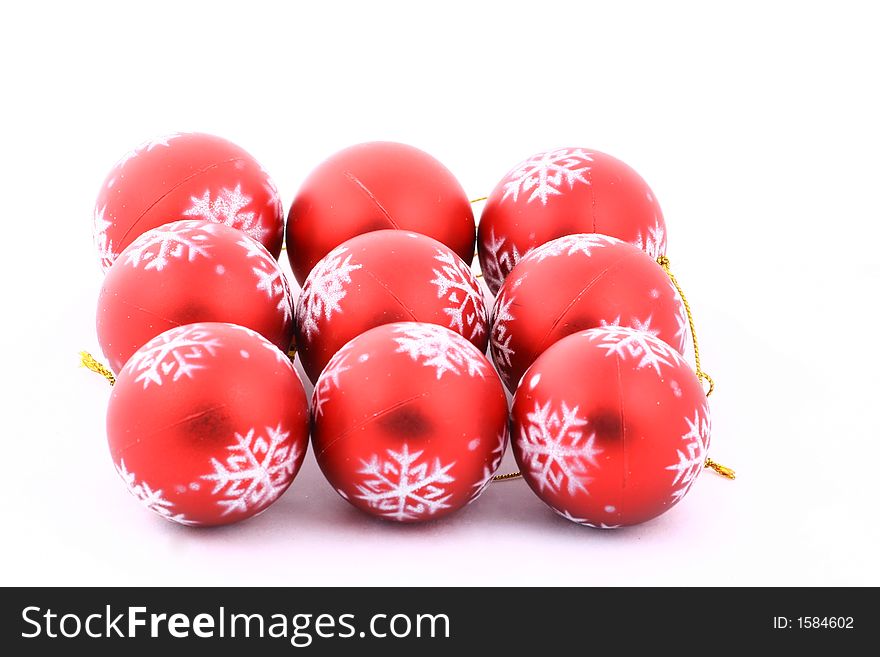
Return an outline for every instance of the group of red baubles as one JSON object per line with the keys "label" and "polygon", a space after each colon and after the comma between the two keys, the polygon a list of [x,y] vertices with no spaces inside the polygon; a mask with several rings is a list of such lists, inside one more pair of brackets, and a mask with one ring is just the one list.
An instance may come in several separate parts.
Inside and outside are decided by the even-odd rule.
{"label": "group of red baubles", "polygon": [[[440,162],[414,147],[382,141],[345,148],[318,166],[303,183],[286,217],[275,184],[253,157],[225,139],[203,134],[173,134],[145,143],[118,161],[101,188],[95,211],[95,241],[106,273],[97,307],[98,342],[117,377],[108,405],[107,432],[114,466],[133,495],[166,519],[189,525],[221,525],[245,519],[266,509],[291,485],[305,457],[309,437],[324,477],[344,500],[367,513],[394,521],[415,522],[441,518],[474,501],[492,481],[510,440],[521,474],[536,495],[564,518],[590,527],[609,528],[641,523],[664,512],[683,498],[703,468],[710,439],[709,411],[702,383],[682,356],[688,339],[688,322],[682,298],[656,259],[666,251],[666,226],[657,201],[643,179],[623,162],[600,152],[568,147],[529,157],[503,177],[487,199],[477,230],[472,207],[460,184]],[[286,236],[286,254],[301,291],[296,303],[278,260]],[[294,348],[314,389],[310,404],[291,358]],[[471,267],[475,246],[494,306]]]}

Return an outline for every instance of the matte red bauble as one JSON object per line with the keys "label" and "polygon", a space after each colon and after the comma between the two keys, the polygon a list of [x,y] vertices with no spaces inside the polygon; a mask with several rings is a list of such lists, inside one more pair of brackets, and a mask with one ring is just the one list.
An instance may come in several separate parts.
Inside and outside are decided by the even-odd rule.
{"label": "matte red bauble", "polygon": [[474,254],[475,226],[471,205],[461,186],[449,170],[433,157],[415,147],[391,142],[372,142],[353,146],[337,153],[318,166],[303,183],[290,209],[286,235],[290,264],[298,282],[302,284],[316,263],[338,245],[359,234],[380,229],[405,229],[428,235],[447,245],[469,264]]}
{"label": "matte red bauble", "polygon": [[188,525],[221,525],[241,520],[267,509],[288,487],[302,464],[308,441],[308,405],[302,386],[287,356],[257,333],[239,326],[219,323],[196,323],[166,331],[137,351],[121,371],[110,398],[107,419],[107,433],[113,463],[132,494],[153,511],[166,519]]}
{"label": "matte red bauble", "polygon": [[488,485],[504,454],[508,433],[507,405],[503,388],[488,360],[469,342],[451,330],[432,324],[408,322],[378,326],[355,338],[333,357],[316,384],[312,406],[313,446],[317,460],[328,481],[344,499],[369,514],[399,522],[413,522],[443,517],[473,501]]}
{"label": "matte red bauble", "polygon": [[682,299],[662,268],[640,249],[614,238],[596,234],[577,234],[555,239],[535,249],[518,264],[507,278],[498,295],[493,311],[491,334],[492,355],[503,381],[512,392],[522,375],[538,355],[559,339],[577,331],[602,326],[629,326],[658,337],[680,352],[684,350],[687,338],[687,320]]}
{"label": "matte red bauble", "polygon": [[108,174],[97,198],[94,217],[94,240],[105,272],[125,248],[146,231],[175,220],[198,219],[227,225],[241,230],[263,244],[276,259],[282,247],[284,212],[275,184],[254,158],[238,146],[219,137],[197,133],[178,133],[152,139],[124,155]]}
{"label": "matte red bauble", "polygon": [[666,252],[666,226],[660,207],[648,185],[634,170],[619,160],[601,152],[580,148],[562,148],[537,154],[516,166],[500,181],[489,196],[480,218],[478,246],[481,266],[490,290],[495,294],[518,261],[532,249],[555,238],[574,233],[597,233],[613,236],[636,245],[655,259]]}
{"label": "matte red bauble", "polygon": [[445,245],[424,235],[402,230],[380,230],[356,236],[334,249],[317,264],[307,278],[297,305],[296,345],[306,373],[314,382],[333,355],[349,340],[375,326],[401,321],[426,322],[448,327],[470,340],[481,352],[485,351],[488,340],[487,318],[482,289],[467,264]]}
{"label": "matte red bauble", "polygon": [[560,515],[574,522],[595,527],[610,528],[641,523],[666,512],[688,493],[704,466],[710,439],[709,407],[700,381],[674,348],[647,333],[624,327],[607,327],[580,332],[564,338],[545,351],[528,370],[516,392],[513,407],[513,449],[523,476],[534,492]]}
{"label": "matte red bauble", "polygon": [[136,350],[158,334],[179,325],[205,321],[229,322],[242,325],[257,331],[286,353],[293,334],[292,300],[286,279],[278,263],[261,244],[235,228],[204,221],[178,221],[147,231],[132,243],[113,264],[105,277],[98,300],[97,329],[99,343],[113,370],[118,372]]}

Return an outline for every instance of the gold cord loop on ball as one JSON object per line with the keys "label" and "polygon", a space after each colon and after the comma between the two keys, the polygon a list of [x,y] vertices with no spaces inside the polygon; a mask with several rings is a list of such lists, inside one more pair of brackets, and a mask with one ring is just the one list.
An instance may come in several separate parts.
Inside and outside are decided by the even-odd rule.
{"label": "gold cord loop on ball", "polygon": [[681,298],[687,317],[694,346],[695,368],[695,372],[698,378],[709,383],[709,388],[705,396],[711,396],[715,386],[714,381],[711,376],[702,369],[700,356],[699,345],[692,312],[690,305],[684,293],[675,276],[671,270],[669,257],[662,255],[657,258],[658,263],[667,275]]}
{"label": "gold cord loop on ball", "polygon": [[[705,393],[707,397],[711,396],[715,387],[714,379],[702,369],[698,342],[693,315],[690,305],[680,285],[671,270],[670,261],[666,255],[659,255],[656,261],[667,275],[681,298],[687,317],[694,346],[695,374],[702,381],[708,383],[708,389]],[[725,478],[732,480],[736,477],[735,471],[707,457],[704,464],[706,468]]]}

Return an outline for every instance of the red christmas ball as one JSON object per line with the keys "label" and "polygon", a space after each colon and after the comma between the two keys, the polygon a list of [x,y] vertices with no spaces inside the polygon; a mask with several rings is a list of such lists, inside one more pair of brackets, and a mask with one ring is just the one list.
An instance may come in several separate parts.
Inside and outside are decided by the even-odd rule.
{"label": "red christmas ball", "polygon": [[659,205],[645,181],[625,163],[601,152],[579,148],[563,148],[534,155],[512,169],[492,191],[482,212],[479,227],[478,249],[482,269],[491,292],[496,293],[517,262],[534,248],[555,238],[574,233],[599,233],[619,238],[643,249],[654,259],[666,252],[666,225]]}
{"label": "red christmas ball", "polygon": [[278,263],[263,246],[237,229],[204,221],[177,221],[148,231],[136,239],[113,264],[105,277],[98,300],[97,329],[99,343],[113,370],[118,372],[133,353],[151,339],[166,330],[184,324],[205,321],[231,322],[256,330],[286,353],[293,334],[292,300],[286,279]]}
{"label": "red christmas ball", "polygon": [[527,485],[548,505],[568,520],[595,527],[608,528],[642,523],[667,511],[685,496],[703,468],[710,440],[710,419],[707,400],[699,379],[675,349],[649,334],[624,327],[608,327],[584,331],[568,336],[547,349],[528,370],[515,395],[513,406],[513,450]]}
{"label": "red christmas ball", "polygon": [[359,235],[338,246],[318,262],[307,278],[297,305],[296,344],[305,372],[314,382],[332,356],[349,340],[375,326],[402,321],[426,322],[448,327],[470,340],[481,352],[485,352],[488,340],[488,320],[481,287],[466,263],[445,245],[424,235],[402,230],[382,230]]}
{"label": "red christmas ball", "polygon": [[472,502],[490,482],[506,448],[508,432],[507,406],[503,389],[488,360],[472,344],[453,331],[433,324],[406,322],[378,326],[351,340],[333,357],[316,384],[312,403],[313,449],[325,477],[344,499],[369,514],[399,522],[414,522],[442,517]]}
{"label": "red christmas ball", "polygon": [[146,231],[172,221],[190,219],[205,220],[238,228],[262,244],[277,258],[282,247],[284,211],[274,182],[253,157],[236,145],[219,137],[197,133],[186,133],[154,138],[124,155],[108,174],[97,198],[94,216],[94,239],[105,272],[129,244]]}
{"label": "red christmas ball", "polygon": [[522,375],[540,353],[566,335],[589,328],[617,325],[629,326],[659,337],[680,352],[684,351],[687,338],[687,320],[682,300],[663,269],[640,249],[614,238],[596,234],[576,234],[555,239],[531,251],[514,269],[504,282],[494,305],[491,330],[492,355],[502,379],[512,392]]}
{"label": "red christmas ball", "polygon": [[237,325],[217,323],[195,323],[168,330],[136,351],[121,372],[110,396],[107,419],[108,442],[114,464],[132,494],[146,506],[167,519],[189,525],[221,525],[241,520],[263,511],[287,489],[301,465],[308,442],[308,408],[304,390],[287,356],[257,333]]}
{"label": "red christmas ball", "polygon": [[471,206],[463,189],[450,171],[432,156],[412,146],[389,142],[371,142],[350,147],[337,153],[318,166],[303,183],[290,209],[286,235],[290,264],[296,278],[301,285],[316,263],[338,245],[356,235],[380,229],[405,229],[428,235],[445,244],[469,264],[474,255],[475,225]]}

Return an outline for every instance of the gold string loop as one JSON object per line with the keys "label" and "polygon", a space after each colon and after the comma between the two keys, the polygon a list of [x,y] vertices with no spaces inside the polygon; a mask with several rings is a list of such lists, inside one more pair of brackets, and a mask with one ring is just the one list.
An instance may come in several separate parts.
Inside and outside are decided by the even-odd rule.
{"label": "gold string loop", "polygon": [[471,199],[469,202],[472,204],[487,200],[489,196],[478,197],[480,198]]}
{"label": "gold string loop", "polygon": [[667,275],[681,298],[686,314],[688,320],[690,332],[693,340],[695,361],[695,372],[698,378],[709,383],[709,388],[705,395],[708,397],[713,393],[715,386],[713,378],[702,369],[700,356],[699,345],[692,312],[690,305],[684,293],[675,276],[671,270],[669,258],[665,255],[661,255],[657,257],[657,262]]}
{"label": "gold string loop", "polygon": [[111,386],[115,385],[116,379],[111,370],[98,361],[87,351],[81,351],[80,354],[81,366],[82,366],[104,377],[108,381]]}
{"label": "gold string loop", "polygon": [[[695,374],[702,381],[708,383],[708,389],[705,393],[707,397],[711,396],[715,387],[714,379],[702,369],[697,335],[691,307],[680,285],[671,270],[670,261],[666,255],[659,255],[656,261],[667,275],[681,298],[687,317],[694,346]],[[706,468],[721,476],[731,480],[735,479],[736,475],[734,470],[707,457],[704,464]]]}

